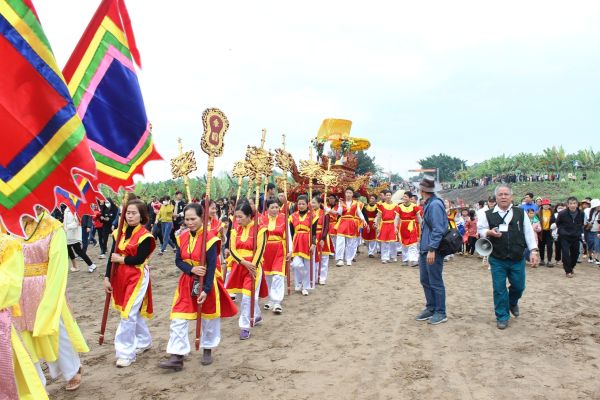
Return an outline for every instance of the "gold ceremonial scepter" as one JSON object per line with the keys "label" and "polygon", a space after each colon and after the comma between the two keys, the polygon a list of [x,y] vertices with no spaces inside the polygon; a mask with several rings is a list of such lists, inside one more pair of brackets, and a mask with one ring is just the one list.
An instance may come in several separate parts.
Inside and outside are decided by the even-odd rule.
{"label": "gold ceremonial scepter", "polygon": [[[325,204],[327,204],[327,194],[329,186],[337,186],[338,175],[330,170],[331,166],[331,160],[332,159],[328,158],[328,167],[327,171],[322,174],[318,179],[319,183],[324,184],[324,190]],[[323,261],[322,251],[322,247],[319,243],[319,257],[320,261],[319,266],[318,277],[319,283],[321,280],[321,273]],[[325,218],[330,216],[324,212],[323,217],[322,229],[321,236],[321,241],[325,237],[329,238],[328,236],[329,232],[324,232],[325,222]],[[316,240],[319,240],[318,236]]]}
{"label": "gold ceremonial scepter", "polygon": [[196,163],[194,157],[194,152],[192,151],[183,154],[182,145],[182,139],[178,137],[179,149],[179,156],[175,158],[171,161],[172,172],[174,179],[181,177],[183,177],[184,183],[188,197],[188,203],[192,203],[188,174],[197,170]]}
{"label": "gold ceremonial scepter", "polygon": [[286,243],[285,266],[286,270],[285,271],[287,282],[288,295],[292,294],[291,293],[290,264],[287,257],[290,251],[290,239],[288,234],[289,214],[289,204],[287,192],[287,173],[291,168],[293,160],[290,154],[285,151],[285,141],[286,135],[283,133],[283,142],[282,149],[275,149],[277,166],[282,169],[283,177],[283,185],[285,200],[284,208],[285,212],[285,227],[284,232]]}
{"label": "gold ceremonial scepter", "polygon": [[[255,200],[255,206],[253,244],[253,257],[257,254],[258,229],[260,222],[258,208],[259,194],[262,175],[268,175],[272,169],[273,159],[272,154],[264,149],[264,145],[266,133],[266,129],[263,129],[260,148],[248,146],[248,149],[246,155],[246,167],[254,174],[256,187]],[[262,272],[259,270],[260,262],[262,260],[258,260],[256,267],[256,277],[252,279],[251,285],[250,326],[254,327],[254,314],[256,285],[255,280],[259,278],[258,274]]]}
{"label": "gold ceremonial scepter", "polygon": [[[201,149],[209,156],[207,169],[206,192],[204,211],[204,222],[203,226],[201,256],[200,265],[205,267],[206,261],[206,249],[208,226],[212,174],[214,169],[214,158],[222,155],[224,150],[224,137],[229,127],[229,123],[224,113],[215,107],[204,110],[203,117],[204,132],[201,141]],[[196,325],[196,335],[195,347],[198,351],[200,347],[202,305],[198,303]],[[204,278],[195,276],[193,293],[197,293],[199,297],[203,288]],[[213,287],[213,290],[218,290],[218,288]]]}

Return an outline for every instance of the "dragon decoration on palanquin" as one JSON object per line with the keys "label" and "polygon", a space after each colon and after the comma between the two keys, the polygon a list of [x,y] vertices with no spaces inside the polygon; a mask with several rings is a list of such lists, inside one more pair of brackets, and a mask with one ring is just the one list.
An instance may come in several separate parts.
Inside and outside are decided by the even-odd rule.
{"label": "dragon decoration on palanquin", "polygon": [[[310,187],[323,191],[327,188],[326,195],[334,194],[342,198],[346,187],[351,187],[365,197],[371,194],[379,195],[383,190],[388,189],[389,181],[376,188],[368,187],[370,172],[364,176],[356,176],[355,171],[357,167],[358,161],[354,152],[370,148],[370,142],[366,139],[349,137],[352,121],[337,119],[325,119],[322,124],[317,136],[313,141],[330,142],[332,149],[336,151],[321,157],[320,167],[323,171],[322,174],[307,174],[314,177],[310,183],[306,173],[299,169],[290,153],[283,151],[285,158],[285,172],[291,173],[295,183],[288,183],[288,200],[295,201],[299,195],[308,193]],[[282,177],[274,177],[279,188],[283,188],[286,179],[287,173]],[[276,153],[281,153],[282,149],[276,149]],[[348,149],[343,155],[342,148]]]}

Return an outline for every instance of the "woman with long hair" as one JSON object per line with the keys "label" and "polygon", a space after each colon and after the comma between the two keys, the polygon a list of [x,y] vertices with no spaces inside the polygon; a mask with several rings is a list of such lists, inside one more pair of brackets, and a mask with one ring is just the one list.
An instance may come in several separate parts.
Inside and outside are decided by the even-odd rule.
{"label": "woman with long hair", "polygon": [[[302,195],[297,198],[297,209],[289,218],[289,224],[292,241],[292,250],[287,256],[288,261],[291,261],[291,267],[294,274],[295,290],[302,291],[302,295],[308,296],[308,289],[314,289],[314,281],[312,286],[310,280],[310,254],[316,249],[317,229],[317,220],[315,216],[311,222],[309,218],[308,201],[308,196]],[[309,244],[310,234],[312,237],[312,246]]]}
{"label": "woman with long hair", "polygon": [[99,232],[100,250],[100,254],[99,258],[104,259],[106,253],[108,245],[108,239],[112,231],[113,222],[117,216],[118,212],[118,208],[110,197],[107,197],[105,202],[103,206],[99,211],[101,212],[100,219],[102,222],[102,227]]}
{"label": "woman with long hair", "polygon": [[[177,245],[175,264],[182,272],[176,291],[171,311],[170,339],[166,350],[171,356],[168,361],[158,363],[159,367],[178,371],[182,369],[184,356],[190,353],[191,348],[188,336],[189,320],[196,320],[199,304],[202,308],[201,315],[202,332],[200,346],[204,350],[201,362],[204,366],[212,363],[211,351],[219,345],[221,338],[220,318],[234,317],[237,313],[237,308],[225,289],[218,265],[218,259],[221,243],[218,230],[211,229],[207,230],[206,247],[206,264],[201,266],[203,227],[203,209],[199,203],[189,203],[184,210],[184,221],[186,228],[176,237]],[[198,277],[205,277],[203,287],[196,286]]]}
{"label": "woman with long hair", "polygon": [[[120,240],[117,245],[118,229],[113,232],[114,239],[110,257],[107,265],[104,283],[106,293],[113,293],[113,307],[121,312],[121,320],[115,336],[116,362],[116,367],[127,367],[136,360],[136,356],[143,353],[151,347],[152,340],[147,326],[142,318],[153,319],[153,311],[150,268],[148,264],[148,259],[156,247],[154,237],[144,228],[149,219],[145,202],[136,199],[128,202]],[[110,281],[112,262],[119,264],[114,276],[112,284]]]}
{"label": "woman with long hair", "polygon": [[282,313],[281,301],[284,299],[285,284],[284,279],[286,275],[286,240],[285,236],[287,227],[285,214],[280,213],[280,209],[279,202],[274,199],[269,199],[266,204],[267,214],[261,217],[261,227],[267,228],[267,243],[265,249],[265,253],[263,267],[268,288],[270,301],[263,306],[267,310],[273,310],[274,313]]}
{"label": "woman with long hair", "polygon": [[369,197],[368,203],[364,206],[362,211],[365,218],[368,222],[369,230],[363,229],[362,234],[362,238],[366,245],[368,252],[369,258],[374,258],[377,247],[377,227],[373,225],[375,221],[378,212],[377,199],[377,195],[371,194]]}
{"label": "woman with long hair", "polygon": [[[258,302],[258,298],[268,297],[268,290],[262,268],[266,243],[266,228],[259,227],[257,236],[255,238],[254,229],[253,211],[249,202],[240,202],[235,209],[235,218],[237,226],[230,232],[230,248],[231,260],[230,271],[226,287],[228,292],[237,296],[241,309],[239,324],[241,329],[240,340],[249,339],[251,327],[250,316],[252,281],[254,280],[255,299],[254,310],[254,324],[262,323],[261,311]],[[256,240],[256,252],[252,251]]]}

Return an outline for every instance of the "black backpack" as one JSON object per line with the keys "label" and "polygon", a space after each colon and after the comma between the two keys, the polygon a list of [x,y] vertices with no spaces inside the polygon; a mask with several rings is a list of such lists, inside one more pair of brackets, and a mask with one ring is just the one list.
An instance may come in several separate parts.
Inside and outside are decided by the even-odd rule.
{"label": "black backpack", "polygon": [[[451,228],[449,223],[448,230],[443,234],[438,250],[439,254],[443,257],[454,254],[461,249],[463,242],[463,238],[459,231],[455,228]],[[430,225],[426,220],[423,215],[423,220],[427,225],[431,232],[432,230]]]}

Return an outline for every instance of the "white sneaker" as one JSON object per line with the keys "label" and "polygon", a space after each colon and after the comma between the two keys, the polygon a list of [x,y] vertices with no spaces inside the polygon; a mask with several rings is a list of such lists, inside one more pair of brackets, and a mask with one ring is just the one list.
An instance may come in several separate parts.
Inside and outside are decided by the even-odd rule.
{"label": "white sneaker", "polygon": [[344,265],[344,261],[343,260],[339,260],[336,265],[336,266],[340,267]]}
{"label": "white sneaker", "polygon": [[321,285],[325,285],[325,283],[326,285],[325,280],[319,280],[318,284],[319,283]]}
{"label": "white sneaker", "polygon": [[351,266],[352,264],[352,262],[351,261],[347,261],[347,266]]}
{"label": "white sneaker", "polygon": [[393,258],[392,260],[393,262],[397,262],[397,258]]}
{"label": "white sneaker", "polygon": [[275,304],[273,308],[273,312],[279,314],[283,313],[282,312],[282,308],[280,304]]}
{"label": "white sneaker", "polygon": [[119,358],[116,363],[116,366],[120,368],[127,367],[131,365],[132,363],[136,361],[136,359]]}
{"label": "white sneaker", "polygon": [[90,273],[94,272],[97,267],[95,264],[93,264],[89,267],[88,272]]}
{"label": "white sneaker", "polygon": [[386,260],[382,260],[382,264],[386,264],[389,262]]}
{"label": "white sneaker", "polygon": [[145,347],[140,348],[136,348],[136,354],[138,355],[143,354],[143,353],[151,348],[151,344]]}
{"label": "white sneaker", "polygon": [[592,258],[588,258],[588,263],[594,263],[594,259]]}
{"label": "white sneaker", "polygon": [[308,296],[308,292],[305,288],[303,291],[302,289],[302,295],[304,296]]}
{"label": "white sneaker", "polygon": [[106,258],[104,254],[100,254],[99,257],[101,259],[105,259]]}
{"label": "white sneaker", "polygon": [[298,285],[300,286],[295,286],[295,291],[298,291],[302,290],[302,285]]}
{"label": "white sneaker", "polygon": [[275,304],[271,301],[267,303],[262,307],[267,310],[271,310]]}

